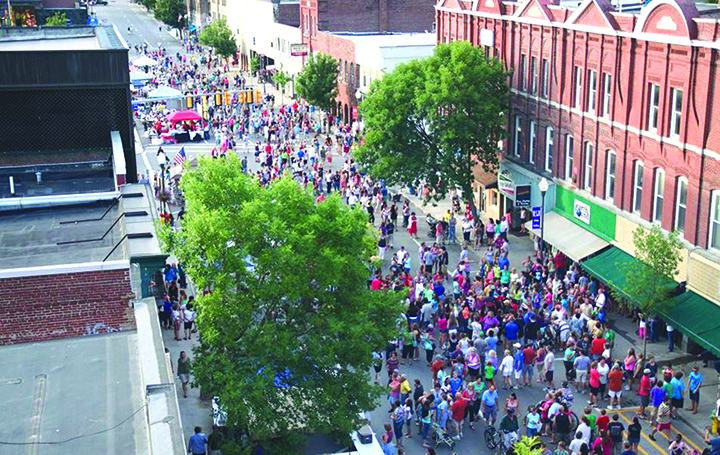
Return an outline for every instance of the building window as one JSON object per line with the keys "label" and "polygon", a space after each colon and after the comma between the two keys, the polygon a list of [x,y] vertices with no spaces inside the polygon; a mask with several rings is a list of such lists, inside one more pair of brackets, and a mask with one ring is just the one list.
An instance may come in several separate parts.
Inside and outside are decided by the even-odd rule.
{"label": "building window", "polygon": [[545,99],[549,97],[549,63],[547,59],[542,59],[542,81],[541,85],[542,95]]}
{"label": "building window", "polygon": [[687,207],[687,202],[688,180],[683,177],[677,179],[676,209],[675,218],[675,223],[674,227],[676,231],[684,232]]}
{"label": "building window", "polygon": [[615,181],[616,163],[616,155],[614,151],[608,149],[607,154],[606,176],[605,187],[605,198],[610,201],[614,200]]}
{"label": "building window", "polygon": [[709,230],[710,235],[709,242],[709,247],[720,251],[720,191],[716,190],[711,193],[711,214]]}
{"label": "building window", "polygon": [[602,117],[609,117],[610,115],[611,104],[612,96],[612,76],[608,73],[603,73],[603,94]]}
{"label": "building window", "polygon": [[633,212],[640,214],[641,212],[642,201],[643,185],[643,179],[644,167],[642,162],[636,161],[634,165],[633,197]]}
{"label": "building window", "polygon": [[348,63],[346,60],[344,63],[344,81],[347,83],[349,80]]}
{"label": "building window", "polygon": [[529,159],[530,163],[535,163],[535,157],[537,138],[537,125],[535,121],[530,121],[529,148]]}
{"label": "building window", "polygon": [[527,61],[526,55],[522,54],[520,59],[519,78],[519,86],[522,91],[527,91],[526,69]]}
{"label": "building window", "polygon": [[660,89],[658,84],[650,83],[648,91],[649,95],[648,102],[648,112],[647,129],[651,131],[657,131],[659,110],[659,99]]}
{"label": "building window", "polygon": [[354,85],[354,79],[355,72],[354,63],[351,62],[349,66],[349,81],[350,85]]}
{"label": "building window", "polygon": [[536,96],[537,92],[537,58],[532,56],[531,61],[531,69],[530,73],[531,81],[531,94]]}
{"label": "building window", "polygon": [[573,104],[575,108],[581,108],[582,104],[582,79],[583,69],[579,67],[575,67],[574,75],[575,81],[574,80],[575,86],[574,97]]}
{"label": "building window", "polygon": [[338,70],[338,82],[342,82],[343,78],[343,62],[344,61],[340,60],[338,62],[339,67]]}
{"label": "building window", "polygon": [[596,108],[597,88],[597,72],[593,70],[589,70],[588,73],[588,111],[594,113]]}
{"label": "building window", "polygon": [[654,193],[653,202],[653,221],[658,223],[662,222],[663,209],[664,193],[665,171],[658,167],[655,171],[653,188],[654,188],[653,195]]}
{"label": "building window", "polygon": [[521,137],[522,133],[521,122],[521,118],[518,114],[515,117],[515,126],[514,149],[514,154],[517,158],[521,156]]}
{"label": "building window", "polygon": [[551,127],[547,127],[546,132],[546,142],[545,165],[545,170],[552,173],[553,162],[554,146],[554,132]]}
{"label": "building window", "polygon": [[674,88],[671,90],[672,98],[671,123],[670,126],[670,136],[672,137],[679,138],[680,134],[681,123],[682,117],[683,90]]}
{"label": "building window", "polygon": [[593,156],[594,148],[591,142],[586,142],[585,148],[584,177],[584,189],[592,192],[593,165]]}
{"label": "building window", "polygon": [[565,179],[568,181],[572,181],[572,177],[574,157],[574,137],[570,134],[566,134],[566,152],[565,175]]}

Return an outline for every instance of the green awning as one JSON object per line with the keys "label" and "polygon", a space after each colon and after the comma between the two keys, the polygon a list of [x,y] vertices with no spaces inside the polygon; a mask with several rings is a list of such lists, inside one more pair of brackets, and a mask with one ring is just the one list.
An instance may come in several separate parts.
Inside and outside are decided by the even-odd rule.
{"label": "green awning", "polygon": [[714,354],[720,357],[720,307],[711,301],[691,291],[688,291],[673,298],[674,306],[662,316],[665,320],[688,337]]}
{"label": "green awning", "polygon": [[[691,291],[687,291],[671,299],[674,304],[670,309],[659,316],[686,336],[720,357],[720,307],[709,300]],[[613,288],[621,294],[629,301],[634,303],[635,299],[624,290],[626,281],[624,271],[627,264],[639,267],[645,267],[642,263],[632,256],[616,247],[611,248],[583,262],[582,266],[592,275]],[[674,284],[668,280],[669,285]]]}

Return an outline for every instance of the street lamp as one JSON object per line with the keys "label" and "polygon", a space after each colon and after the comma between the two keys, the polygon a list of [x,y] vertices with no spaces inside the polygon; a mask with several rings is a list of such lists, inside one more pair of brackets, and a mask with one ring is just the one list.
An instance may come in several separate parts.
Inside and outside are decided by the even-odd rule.
{"label": "street lamp", "polygon": [[539,189],[541,193],[542,198],[541,207],[541,225],[540,248],[541,254],[545,255],[544,254],[544,223],[545,203],[545,199],[546,193],[549,188],[549,183],[547,179],[543,177],[538,184]]}

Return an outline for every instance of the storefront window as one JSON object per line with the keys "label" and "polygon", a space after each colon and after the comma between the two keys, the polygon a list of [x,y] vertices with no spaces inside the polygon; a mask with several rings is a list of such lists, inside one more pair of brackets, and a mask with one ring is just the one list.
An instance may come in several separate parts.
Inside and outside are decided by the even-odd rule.
{"label": "storefront window", "polygon": [[[35,7],[31,6],[21,6],[12,6],[12,22],[11,26],[18,27],[36,27],[37,25]],[[5,4],[0,7],[0,17],[2,17],[2,25],[7,25],[7,9]]]}

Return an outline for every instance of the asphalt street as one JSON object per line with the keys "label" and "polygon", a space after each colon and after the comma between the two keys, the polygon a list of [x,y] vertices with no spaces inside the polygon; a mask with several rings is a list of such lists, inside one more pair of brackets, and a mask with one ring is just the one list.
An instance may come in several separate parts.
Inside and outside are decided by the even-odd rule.
{"label": "asphalt street", "polygon": [[[150,50],[156,50],[159,44],[173,54],[181,48],[180,42],[155,20],[143,7],[125,0],[110,0],[109,5],[93,7],[100,21],[115,25],[132,47],[136,44],[147,44]],[[197,423],[207,427],[210,420],[208,404],[199,400],[197,389],[193,389],[189,399],[180,399],[180,405],[186,437],[189,429]],[[413,273],[417,270],[417,252],[419,241],[431,242],[423,208],[415,207],[418,216],[419,240],[411,238],[404,229],[399,228],[395,236],[395,248],[402,246],[413,255]],[[485,446],[482,437],[484,427],[481,423],[474,432],[465,427],[465,438],[457,442],[455,450],[459,455],[492,453]],[[156,146],[142,147],[136,137],[138,173],[157,173]],[[532,242],[525,238],[510,236],[510,265],[520,267],[520,262],[532,252]],[[400,366],[401,373],[407,373],[411,382],[417,377],[428,391],[431,387],[431,372],[423,360]],[[666,454],[667,442],[660,437],[654,442],[647,438],[648,423],[644,423],[640,451],[642,455]],[[521,409],[524,413],[529,405],[535,404],[543,398],[542,384],[534,383],[531,388],[523,388],[517,391]],[[378,436],[382,433],[383,423],[390,423],[387,400],[381,399],[376,409],[370,412],[373,428]],[[629,347],[637,344],[630,331],[617,330],[616,356],[622,356]],[[621,413],[621,420],[626,426],[634,414],[637,398],[634,392],[626,392],[625,406]],[[405,452],[410,455],[421,455],[425,453],[413,422],[413,437],[405,441]],[[213,144],[197,143],[183,145],[189,159],[201,155],[209,155]],[[696,448],[703,446],[699,435],[681,421],[674,421],[675,431],[681,431]],[[251,172],[258,168],[253,155],[253,145],[257,138],[252,137],[247,150],[239,140],[237,154],[247,156]],[[177,342],[166,336],[165,341],[175,361],[180,350],[190,350],[193,344],[189,341]],[[587,396],[576,392],[573,409],[579,416],[586,405]],[[450,245],[448,249],[450,254],[450,266],[454,267],[458,263],[460,249],[459,245]],[[564,379],[564,371],[561,360],[556,360],[556,385]],[[162,146],[170,160],[182,145]],[[335,154],[331,169],[339,169],[343,161]],[[504,403],[508,393],[500,389],[500,403]],[[438,453],[451,453],[446,447],[441,447]],[[132,24],[134,30],[131,36],[127,32],[127,27]],[[137,56],[133,48],[130,53],[131,59]],[[477,262],[477,253],[470,257]],[[383,382],[386,377],[384,370],[381,375]],[[388,252],[385,257],[390,258],[392,253]],[[606,406],[608,401],[602,401],[602,405]],[[497,354],[502,357],[501,349]]]}

